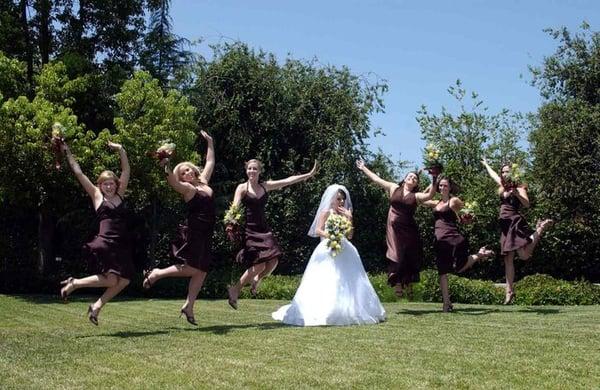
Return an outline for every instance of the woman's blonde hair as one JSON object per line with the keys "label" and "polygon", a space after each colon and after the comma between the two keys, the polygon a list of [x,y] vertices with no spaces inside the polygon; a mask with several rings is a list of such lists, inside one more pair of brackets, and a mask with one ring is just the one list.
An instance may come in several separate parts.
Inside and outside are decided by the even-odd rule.
{"label": "woman's blonde hair", "polygon": [[250,163],[255,163],[258,165],[259,171],[261,174],[263,170],[263,165],[261,161],[257,159],[251,159],[245,162],[245,169],[247,169]]}
{"label": "woman's blonde hair", "polygon": [[104,170],[106,171],[101,172],[97,179],[96,184],[99,186],[104,182],[108,180],[114,180],[116,184],[117,190],[118,190],[120,185],[120,181],[116,174],[112,171],[108,170]]}
{"label": "woman's blonde hair", "polygon": [[180,176],[180,172],[186,167],[188,167],[194,172],[196,179],[200,180],[201,170],[200,168],[191,162],[187,161],[177,164],[173,170],[174,175],[176,176],[177,180],[181,181]]}

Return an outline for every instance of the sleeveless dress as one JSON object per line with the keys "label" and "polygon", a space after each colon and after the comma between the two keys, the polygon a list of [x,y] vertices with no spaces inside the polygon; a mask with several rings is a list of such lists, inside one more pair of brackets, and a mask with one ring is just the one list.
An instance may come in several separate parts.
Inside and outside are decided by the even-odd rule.
{"label": "sleeveless dress", "polygon": [[287,324],[299,326],[374,324],[385,320],[386,313],[376,293],[369,280],[358,252],[351,242],[343,237],[341,250],[334,258],[327,246],[327,240],[322,239],[311,255],[299,287],[291,303],[280,308],[272,314],[272,318]]}
{"label": "sleeveless dress", "polygon": [[411,283],[419,281],[419,273],[421,269],[423,261],[423,245],[414,216],[417,206],[416,199],[409,201],[404,200],[402,187],[398,187],[393,193],[390,199],[390,208],[388,214],[386,234],[387,248],[386,256],[389,260],[388,267],[388,283],[392,286],[398,284],[407,285]]}
{"label": "sleeveless dress", "polygon": [[83,257],[87,259],[90,272],[97,274],[112,273],[127,279],[131,279],[134,274],[134,266],[132,257],[133,247],[129,224],[131,213],[126,206],[125,202],[121,197],[121,203],[117,206],[110,202],[104,199],[96,211],[99,228],[97,235],[89,242],[83,246]]}
{"label": "sleeveless dress", "polygon": [[266,221],[264,210],[268,199],[268,193],[262,184],[259,185],[263,188],[263,193],[260,197],[250,194],[247,190],[241,202],[245,208],[245,225],[243,241],[243,247],[236,256],[236,260],[244,265],[248,268],[255,264],[263,263],[281,256],[282,252],[271,230]]}
{"label": "sleeveless dress", "polygon": [[171,255],[177,262],[186,264],[194,268],[199,269],[205,272],[209,272],[213,264],[212,251],[212,240],[216,218],[214,196],[202,191],[196,191],[195,196],[186,203],[187,211],[187,216],[185,222],[179,225],[177,235],[171,244]]}
{"label": "sleeveless dress", "polygon": [[458,220],[456,213],[447,205],[441,210],[434,209],[435,227],[434,232],[435,236],[434,249],[436,256],[436,261],[439,275],[460,271],[467,262],[469,254],[469,245],[468,241],[459,231],[457,222]]}
{"label": "sleeveless dress", "polygon": [[519,210],[522,204],[515,194],[511,194],[505,198],[501,195],[501,203],[499,217],[499,222],[501,229],[501,236],[500,241],[501,251],[501,255],[505,255],[510,252],[523,247],[532,241],[531,236],[534,232],[528,225],[524,217],[520,214]]}

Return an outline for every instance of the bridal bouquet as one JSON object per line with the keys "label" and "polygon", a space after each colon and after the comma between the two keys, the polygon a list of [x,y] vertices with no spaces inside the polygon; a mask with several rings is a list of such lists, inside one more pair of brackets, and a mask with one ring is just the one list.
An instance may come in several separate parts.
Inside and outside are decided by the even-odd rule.
{"label": "bridal bouquet", "polygon": [[59,122],[55,122],[52,127],[50,144],[55,157],[55,167],[57,170],[61,168],[62,148],[63,143],[64,145],[65,139],[65,129],[63,125]]}
{"label": "bridal bouquet", "polygon": [[463,207],[460,211],[460,222],[466,224],[472,223],[475,216],[476,215],[475,210],[477,209],[478,205],[476,201],[471,201],[473,202],[466,201],[468,202],[465,202]]}
{"label": "bridal bouquet", "polygon": [[503,179],[503,186],[508,190],[516,188],[520,184],[522,180],[523,172],[521,168],[518,163],[513,163],[510,167],[508,174]]}
{"label": "bridal bouquet", "polygon": [[442,172],[442,164],[440,158],[440,152],[439,147],[435,144],[429,144],[425,147],[423,159],[425,167],[431,174],[435,176]]}
{"label": "bridal bouquet", "polygon": [[176,144],[169,140],[165,140],[160,142],[157,150],[152,152],[148,153],[151,157],[157,158],[160,161],[166,158],[171,158],[175,154]]}
{"label": "bridal bouquet", "polygon": [[240,227],[243,223],[244,216],[245,214],[242,205],[238,204],[236,205],[232,203],[229,208],[225,214],[223,221],[226,226],[226,230],[228,238],[232,241],[237,241],[239,238],[239,233]]}
{"label": "bridal bouquet", "polygon": [[325,225],[325,229],[327,236],[327,241],[326,245],[331,251],[332,256],[335,257],[341,250],[342,240],[344,236],[348,236],[352,229],[352,225],[350,221],[346,218],[338,214],[332,213],[328,218]]}

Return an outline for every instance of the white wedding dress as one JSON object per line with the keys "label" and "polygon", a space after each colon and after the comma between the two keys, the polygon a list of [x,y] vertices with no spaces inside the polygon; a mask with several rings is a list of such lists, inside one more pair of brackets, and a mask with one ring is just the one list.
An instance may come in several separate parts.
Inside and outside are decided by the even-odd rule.
{"label": "white wedding dress", "polygon": [[351,242],[343,238],[341,251],[333,258],[326,244],[327,240],[323,239],[313,252],[292,303],[282,307],[272,314],[273,319],[292,325],[303,326],[373,324],[385,320],[385,311],[380,302],[377,295],[368,278],[358,252]]}

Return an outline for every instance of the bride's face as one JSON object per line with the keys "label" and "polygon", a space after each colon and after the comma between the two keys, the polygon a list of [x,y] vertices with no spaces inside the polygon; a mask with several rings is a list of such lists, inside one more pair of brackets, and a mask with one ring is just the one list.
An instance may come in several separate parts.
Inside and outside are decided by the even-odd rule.
{"label": "bride's face", "polygon": [[332,202],[333,209],[334,208],[341,207],[345,207],[345,197],[341,194],[338,192]]}

